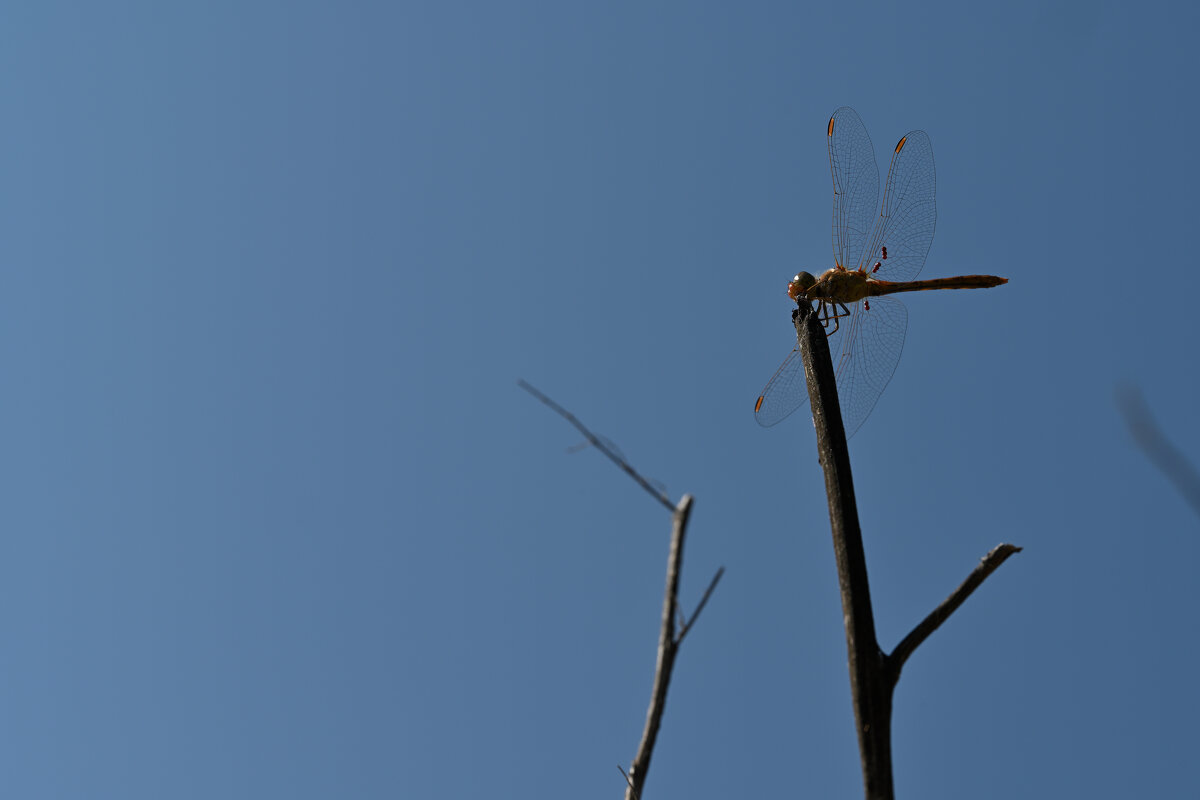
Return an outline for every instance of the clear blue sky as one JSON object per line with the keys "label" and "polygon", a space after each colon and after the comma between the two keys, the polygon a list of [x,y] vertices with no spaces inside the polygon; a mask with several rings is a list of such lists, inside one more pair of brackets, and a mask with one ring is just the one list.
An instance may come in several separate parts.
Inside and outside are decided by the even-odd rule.
{"label": "clear blue sky", "polygon": [[1132,444],[1112,399],[1118,381],[1135,383],[1179,446],[1200,462],[1196,344],[1200,326],[1188,282],[1198,255],[1197,12],[1192,4],[400,3],[8,3],[0,14],[0,486],[0,787],[12,798],[617,797],[641,729],[651,680],[669,517],[595,452],[565,453],[577,434],[514,386],[524,376],[616,442],[639,469],[696,498],[682,588],[689,608],[719,565],[728,573],[681,653],[646,797],[861,797],[830,531],[811,425],[800,415],[769,431],[754,423],[752,402],[794,341],[784,283],[796,270],[831,267],[826,119],[840,105],[857,108],[882,163],[905,131],[927,130],[937,161],[938,230],[922,277],[991,272],[1011,283],[983,292],[910,295],[906,353],[852,452],[880,636],[889,649],[1001,540],[1024,546],[908,663],[895,696],[896,787],[904,798],[1179,797],[1195,791],[1200,521]]}

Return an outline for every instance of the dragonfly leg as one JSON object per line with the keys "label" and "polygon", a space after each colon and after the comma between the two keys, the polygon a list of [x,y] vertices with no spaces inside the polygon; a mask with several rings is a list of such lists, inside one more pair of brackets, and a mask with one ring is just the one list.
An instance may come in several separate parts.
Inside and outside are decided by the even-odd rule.
{"label": "dragonfly leg", "polygon": [[[822,326],[827,329],[827,337],[836,332],[838,328],[838,316],[835,311],[831,313],[832,304],[824,300],[818,300],[818,312]],[[834,322],[834,329],[829,332],[828,327],[831,320]]]}
{"label": "dragonfly leg", "polygon": [[[839,320],[844,317],[848,317],[851,312],[845,304],[839,301],[822,301],[826,316],[823,323],[827,329],[829,320],[833,320],[834,326],[833,331],[827,331],[827,337],[836,333],[840,326]],[[838,314],[838,306],[842,310]],[[832,313],[829,312],[832,308]]]}

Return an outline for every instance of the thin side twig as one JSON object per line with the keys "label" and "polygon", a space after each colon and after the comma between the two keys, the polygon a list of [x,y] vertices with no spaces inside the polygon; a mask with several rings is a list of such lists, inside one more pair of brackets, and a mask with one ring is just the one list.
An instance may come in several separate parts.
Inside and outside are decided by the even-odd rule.
{"label": "thin side twig", "polygon": [[893,685],[897,682],[904,664],[920,644],[929,636],[982,584],[984,580],[1012,555],[1021,552],[1022,548],[1005,542],[989,551],[965,580],[900,642],[888,657],[891,681]]}
{"label": "thin side twig", "polygon": [[640,800],[638,795],[628,774],[620,765],[616,766],[624,778],[629,789],[629,790],[633,792],[633,800]]}
{"label": "thin side twig", "polygon": [[708,601],[717,584],[723,575],[724,571],[723,565],[717,571],[703,594],[701,599],[691,617],[686,622],[681,625],[679,633],[676,640],[677,645],[681,644],[684,638],[695,622]]}
{"label": "thin side twig", "polygon": [[620,455],[616,453],[572,414],[526,381],[518,379],[518,386],[532,395],[565,419],[584,435],[588,442],[606,456],[631,477],[644,489],[669,510],[674,511],[675,509],[668,496],[640,474]]}

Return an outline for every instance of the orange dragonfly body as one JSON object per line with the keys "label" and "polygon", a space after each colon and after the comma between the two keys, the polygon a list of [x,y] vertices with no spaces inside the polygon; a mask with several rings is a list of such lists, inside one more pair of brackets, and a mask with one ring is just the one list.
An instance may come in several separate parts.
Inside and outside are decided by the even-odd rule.
{"label": "orange dragonfly body", "polygon": [[[908,316],[903,304],[887,295],[903,292],[945,289],[989,288],[1007,283],[1007,279],[986,274],[914,281],[923,266],[932,241],[936,219],[934,162],[929,137],[922,131],[914,131],[901,138],[894,151],[882,202],[879,206],[879,175],[872,145],[862,122],[853,110],[845,106],[834,113],[828,124],[829,153],[834,185],[833,238],[835,265],[818,278],[801,271],[788,285],[788,295],[797,302],[813,302],[830,338],[841,330],[840,343],[831,342],[843,421],[848,437],[866,420],[893,374],[903,348]],[[755,406],[756,420],[765,427],[778,423],[808,400],[798,344],[765,387]]]}

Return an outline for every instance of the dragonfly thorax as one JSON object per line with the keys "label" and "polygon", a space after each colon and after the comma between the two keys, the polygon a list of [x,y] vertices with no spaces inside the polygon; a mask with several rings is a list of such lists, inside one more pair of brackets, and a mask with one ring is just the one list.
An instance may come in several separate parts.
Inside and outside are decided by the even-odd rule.
{"label": "dragonfly thorax", "polygon": [[868,296],[868,273],[860,270],[848,270],[837,266],[825,272],[803,295],[809,300],[821,300],[844,304],[857,302]]}

